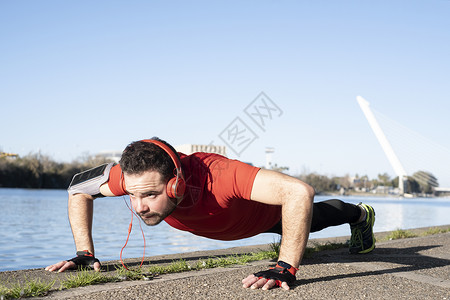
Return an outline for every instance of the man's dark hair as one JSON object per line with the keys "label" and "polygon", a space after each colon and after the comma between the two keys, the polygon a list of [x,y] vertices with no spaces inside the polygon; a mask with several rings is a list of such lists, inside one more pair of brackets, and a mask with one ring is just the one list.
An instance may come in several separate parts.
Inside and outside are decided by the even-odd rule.
{"label": "man's dark hair", "polygon": [[[163,180],[168,180],[174,176],[175,165],[170,157],[164,149],[150,142],[136,141],[128,145],[123,152],[119,163],[123,172],[128,174],[137,175],[147,171],[156,171],[162,174]],[[151,140],[156,140],[165,144],[178,156],[176,150],[168,143],[154,136]]]}

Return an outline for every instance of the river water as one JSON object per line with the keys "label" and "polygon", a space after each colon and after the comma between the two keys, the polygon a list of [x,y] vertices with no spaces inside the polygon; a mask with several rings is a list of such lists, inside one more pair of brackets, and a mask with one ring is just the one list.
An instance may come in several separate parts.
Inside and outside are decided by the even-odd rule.
{"label": "river water", "polygon": [[[33,190],[0,188],[0,271],[40,268],[74,256],[75,250],[67,214],[67,192],[63,190]],[[450,224],[450,198],[426,198],[406,199],[395,197],[339,197],[345,202],[356,203],[363,202],[373,206],[376,212],[375,232]],[[163,222],[155,227],[148,227],[142,224],[147,244],[145,256],[149,256],[203,250],[209,250],[239,246],[271,243],[278,240],[278,234],[261,234],[252,238],[227,242],[217,241],[196,236],[189,233],[175,230]],[[122,197],[97,199],[94,203],[94,219],[93,234],[96,250],[96,256],[101,260],[115,260],[119,258],[120,251],[125,242],[131,214],[126,206]],[[123,253],[123,258],[143,257],[143,239],[138,220],[134,218],[133,229],[129,242]],[[310,234],[310,238],[317,238],[350,235],[349,225],[334,227]],[[317,196],[315,201],[322,201],[331,197]]]}

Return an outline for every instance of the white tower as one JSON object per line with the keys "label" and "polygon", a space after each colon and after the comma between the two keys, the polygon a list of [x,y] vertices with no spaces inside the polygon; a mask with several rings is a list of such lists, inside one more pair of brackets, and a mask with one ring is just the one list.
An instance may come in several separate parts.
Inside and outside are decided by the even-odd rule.
{"label": "white tower", "polygon": [[394,171],[399,178],[399,191],[402,196],[404,193],[404,180],[407,176],[406,172],[403,167],[394,151],[378,123],[369,106],[369,102],[360,96],[357,96],[357,100],[367,120],[378,140]]}

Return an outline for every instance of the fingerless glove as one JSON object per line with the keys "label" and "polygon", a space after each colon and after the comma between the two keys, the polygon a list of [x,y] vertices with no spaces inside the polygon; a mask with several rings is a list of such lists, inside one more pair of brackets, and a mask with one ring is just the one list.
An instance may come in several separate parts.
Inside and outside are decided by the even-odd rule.
{"label": "fingerless glove", "polygon": [[83,267],[87,267],[94,268],[94,264],[95,262],[99,262],[100,264],[100,261],[93,256],[95,255],[91,254],[88,250],[85,250],[81,251],[77,251],[76,256],[77,254],[77,256],[69,260],[70,261],[74,262],[77,266],[79,268]]}
{"label": "fingerless glove", "polygon": [[296,279],[296,278],[295,274],[298,269],[297,269],[293,267],[289,264],[282,261],[278,261],[277,265],[275,267],[265,271],[261,271],[253,274],[259,278],[272,279],[276,281],[276,286],[281,286],[282,282],[287,282],[285,283],[289,284],[293,283]]}

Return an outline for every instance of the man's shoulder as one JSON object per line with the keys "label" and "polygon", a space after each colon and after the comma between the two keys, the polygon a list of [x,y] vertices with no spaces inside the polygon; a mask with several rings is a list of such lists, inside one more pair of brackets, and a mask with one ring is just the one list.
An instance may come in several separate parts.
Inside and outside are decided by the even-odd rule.
{"label": "man's shoulder", "polygon": [[180,156],[183,169],[186,175],[197,176],[205,176],[209,177],[217,172],[221,173],[225,170],[232,170],[231,166],[236,164],[238,161],[230,159],[226,157],[219,154],[202,152],[196,152],[188,155]]}
{"label": "man's shoulder", "polygon": [[195,161],[202,162],[200,161],[206,162],[210,162],[218,160],[229,160],[228,158],[222,155],[214,153],[200,152],[196,152],[188,155],[181,153],[179,153],[181,161],[184,162]]}

